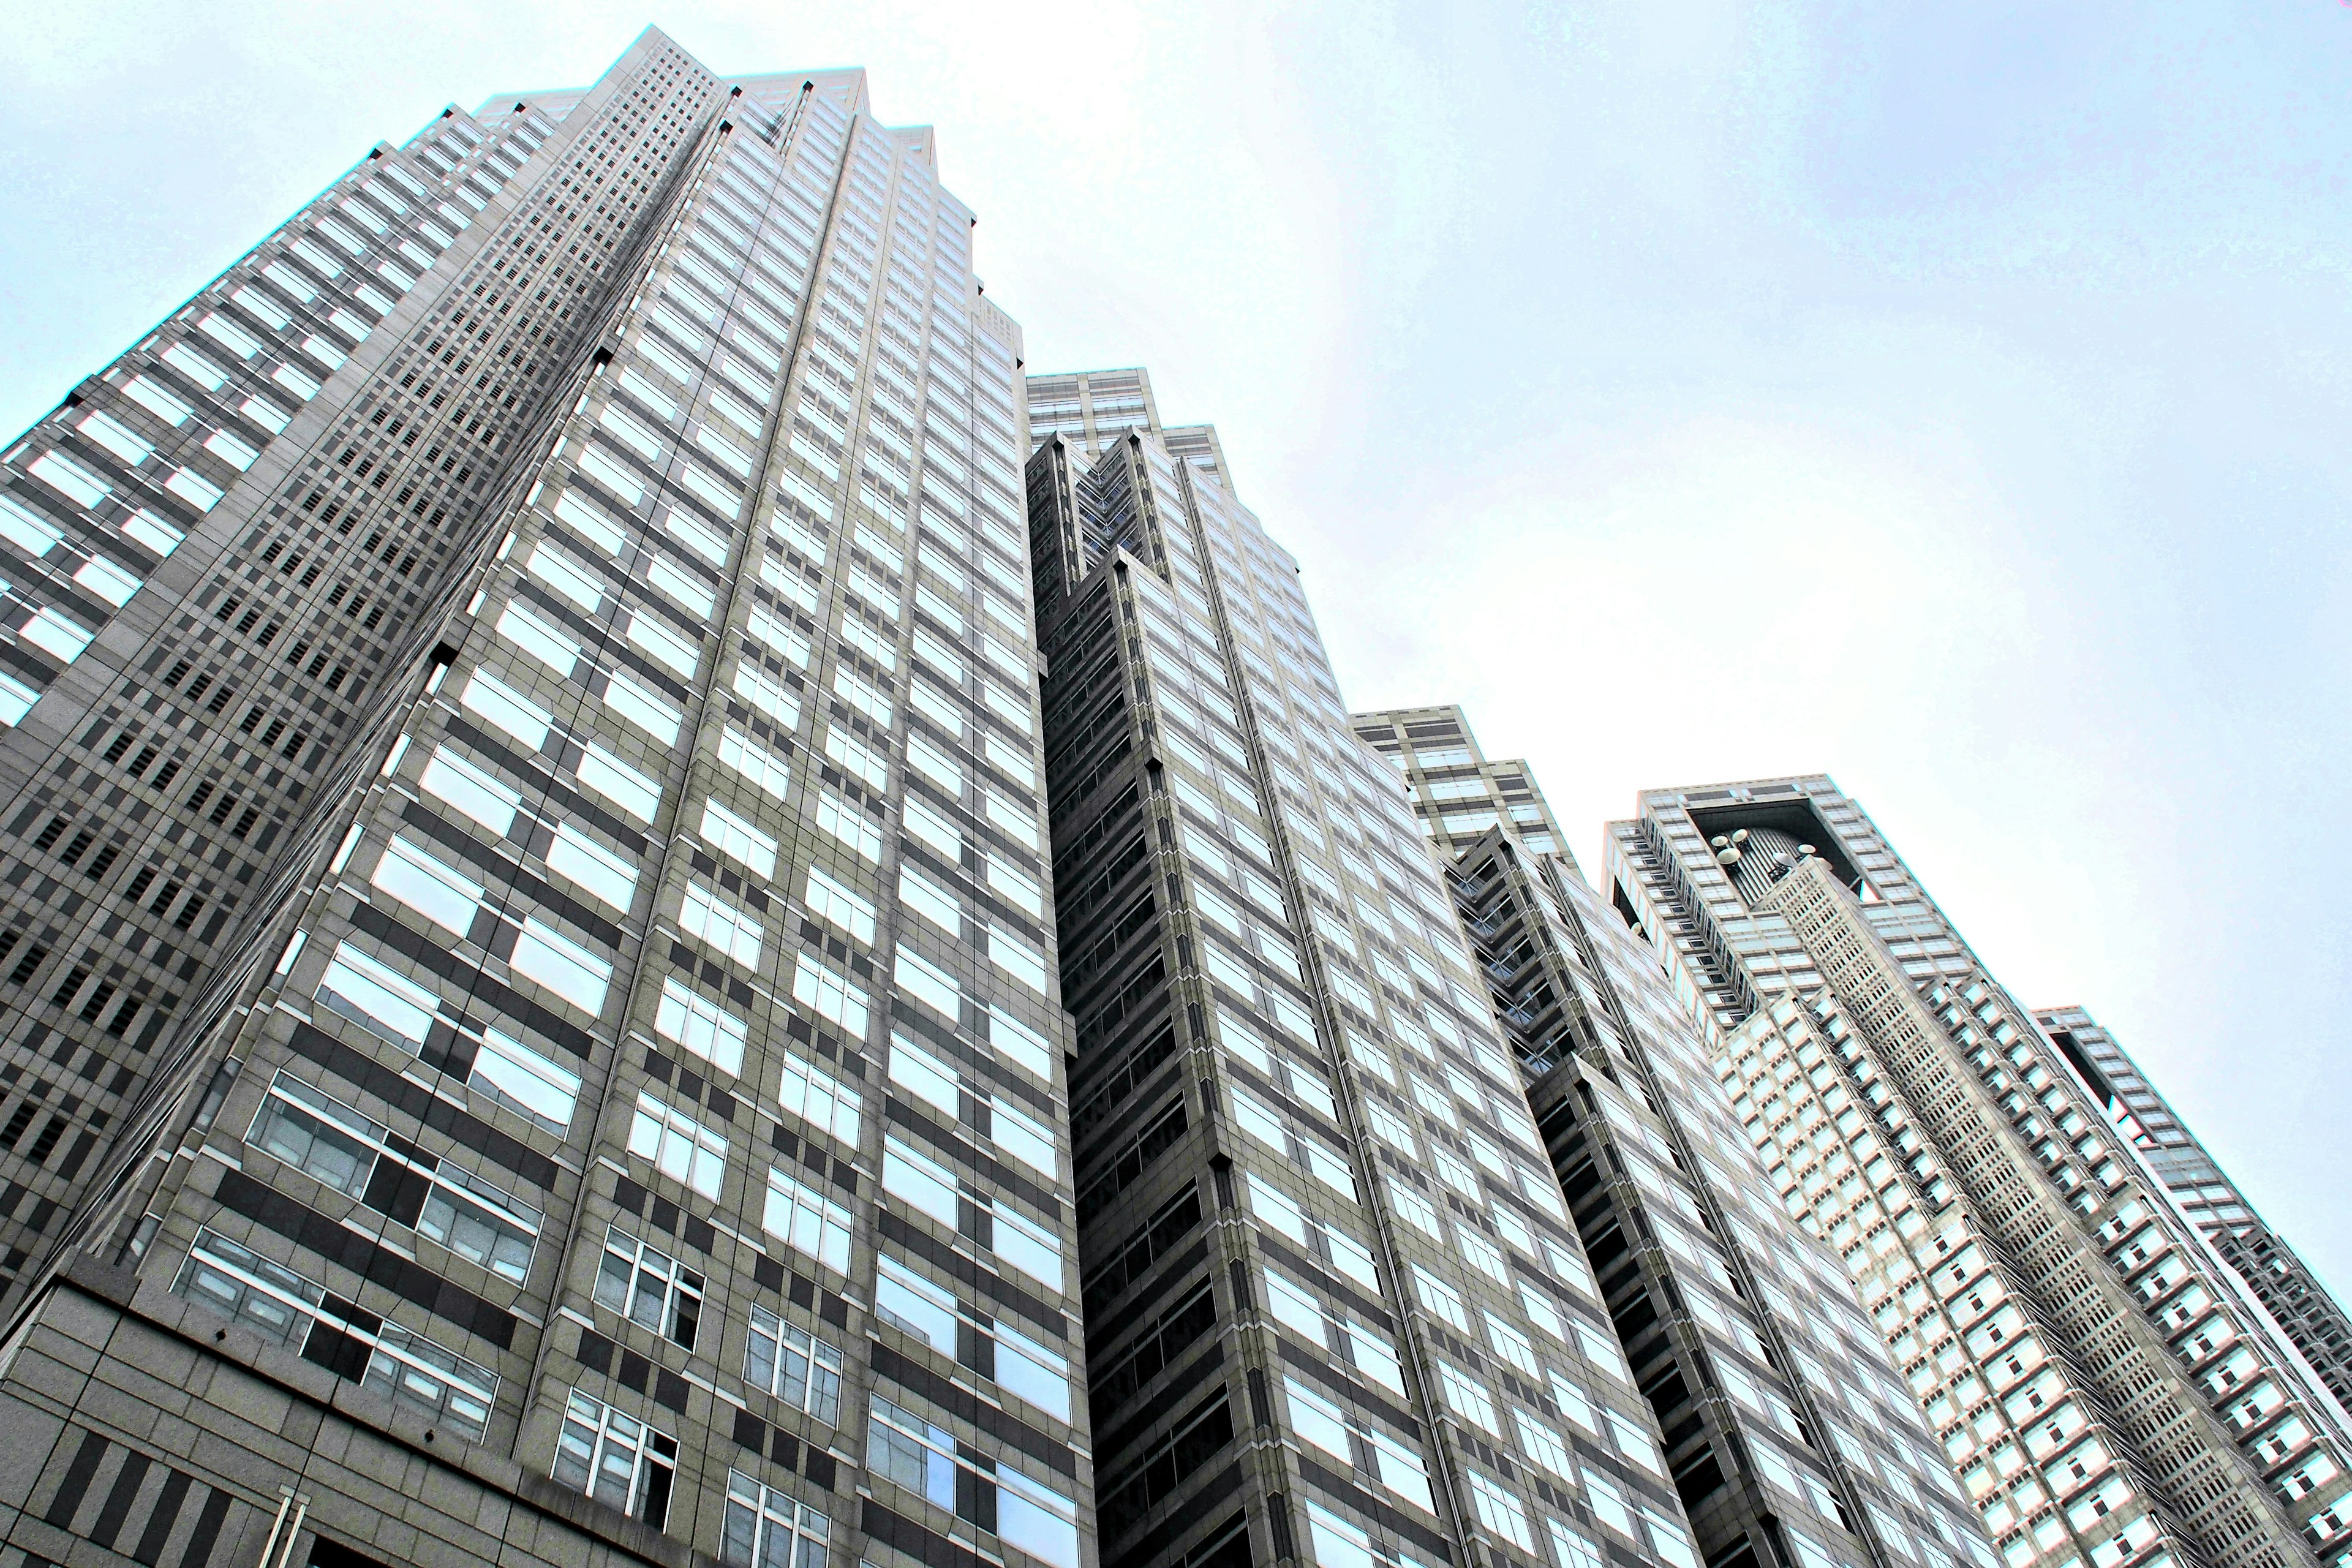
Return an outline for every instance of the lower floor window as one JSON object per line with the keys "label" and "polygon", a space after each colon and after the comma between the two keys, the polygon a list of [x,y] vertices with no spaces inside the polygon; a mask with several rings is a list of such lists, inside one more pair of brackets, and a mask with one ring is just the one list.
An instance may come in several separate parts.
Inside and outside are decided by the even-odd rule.
{"label": "lower floor window", "polygon": [[658,1529],[664,1525],[673,1485],[677,1451],[677,1439],[575,1390],[569,1396],[552,1473],[556,1480]]}
{"label": "lower floor window", "polygon": [[830,1524],[824,1514],[738,1472],[730,1470],[720,1558],[724,1563],[759,1568],[826,1568]]}
{"label": "lower floor window", "polygon": [[201,1231],[172,1289],[184,1298],[205,1302],[341,1376],[419,1407],[478,1442],[485,1437],[498,1387],[497,1374],[394,1322],[343,1307],[325,1288],[207,1228]]}

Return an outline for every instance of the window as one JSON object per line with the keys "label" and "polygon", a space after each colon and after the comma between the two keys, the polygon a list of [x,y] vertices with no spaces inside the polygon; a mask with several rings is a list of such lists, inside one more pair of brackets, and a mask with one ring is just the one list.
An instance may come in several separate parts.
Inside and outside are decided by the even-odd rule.
{"label": "window", "polygon": [[631,861],[598,844],[572,822],[558,823],[545,858],[549,868],[622,914],[626,914],[633,903],[637,882],[637,869]]}
{"label": "window", "polygon": [[1519,1434],[1521,1449],[1530,1459],[1555,1477],[1572,1485],[1576,1476],[1570,1450],[1560,1434],[1545,1422],[1524,1410],[1514,1408],[1512,1414]]}
{"label": "window", "polygon": [[1412,1268],[1418,1295],[1424,1307],[1458,1331],[1466,1333],[1471,1331],[1467,1312],[1461,1293],[1415,1263]]}
{"label": "window", "polygon": [[901,945],[897,950],[893,979],[903,992],[939,1012],[951,1023],[961,1023],[961,987],[954,979]]}
{"label": "window", "polygon": [[1620,1532],[1636,1541],[1640,1539],[1632,1515],[1618,1487],[1607,1478],[1589,1468],[1582,1468],[1582,1473],[1588,1500],[1596,1517]]}
{"label": "window", "polygon": [[823,1568],[828,1561],[829,1522],[823,1513],[730,1468],[719,1558],[731,1568]]}
{"label": "window", "polygon": [[748,1024],[673,976],[666,977],[655,1017],[656,1032],[733,1076],[740,1076],[748,1033]]}
{"label": "window", "polygon": [[1446,1362],[1439,1360],[1436,1364],[1447,1407],[1455,1414],[1497,1437],[1504,1435],[1490,1394],[1483,1384]]}
{"label": "window", "polygon": [[1541,1375],[1531,1341],[1516,1328],[1488,1310],[1483,1313],[1494,1350],[1507,1362],[1528,1377],[1538,1379]]}
{"label": "window", "polygon": [[486,1436],[488,1418],[496,1396],[498,1378],[488,1370],[393,1322],[374,1319],[363,1323],[343,1317],[339,1301],[305,1278],[206,1229],[199,1232],[187,1263],[171,1287],[173,1293],[214,1307],[266,1336],[307,1352],[316,1344],[320,1357],[351,1350],[353,1342],[366,1352],[360,1370],[338,1367],[345,1377],[423,1410],[430,1421],[446,1424],[478,1440]]}
{"label": "window", "polygon": [[[828,789],[820,791],[816,815],[817,826],[856,852],[865,861],[879,864],[883,841],[880,830],[864,812]],[[908,811],[916,809],[910,801]]]}
{"label": "window", "polygon": [[1523,1309],[1533,1322],[1553,1338],[1563,1343],[1569,1342],[1569,1332],[1561,1313],[1552,1301],[1534,1287],[1522,1280],[1518,1286],[1518,1295]]}
{"label": "window", "polygon": [[259,1106],[247,1142],[341,1193],[355,1197],[365,1192],[388,1130],[282,1071]]}
{"label": "window", "polygon": [[1475,1510],[1482,1525],[1524,1551],[1533,1551],[1533,1540],[1525,1509],[1520,1500],[1498,1481],[1474,1468],[1466,1469]]}
{"label": "window", "polygon": [[553,716],[486,672],[476,670],[459,697],[460,704],[522,743],[528,752],[542,751],[553,721]]}
{"label": "window", "polygon": [[526,1046],[494,1030],[487,1030],[467,1079],[470,1087],[484,1090],[549,1131],[560,1135],[565,1132],[576,1108],[581,1080],[578,1076]]}
{"label": "window", "polygon": [[718,1197],[728,1151],[727,1141],[681,1112],[641,1091],[627,1146],[630,1152],[650,1159],[659,1170],[706,1197]]}
{"label": "window", "polygon": [[719,762],[761,792],[780,803],[787,798],[791,768],[784,758],[769,750],[730,724],[722,730],[719,750]]}
{"label": "window", "polygon": [[607,994],[613,967],[534,917],[526,918],[509,959],[509,971],[535,981],[591,1015],[601,1015]]}
{"label": "window", "polygon": [[874,905],[816,866],[812,865],[807,876],[805,901],[812,915],[844,931],[860,942],[871,945],[875,936],[877,912]]}
{"label": "window", "polygon": [[676,1439],[575,1390],[570,1393],[552,1474],[556,1481],[660,1529],[666,1521],[677,1453]]}
{"label": "window", "polygon": [[340,942],[319,984],[316,997],[322,1005],[383,1038],[412,1052],[420,1051],[435,1016],[438,996],[344,942]]}
{"label": "window", "polygon": [[950,937],[960,938],[961,933],[962,910],[961,899],[925,876],[910,863],[903,861],[898,892],[902,905],[922,915]]}
{"label": "window", "polygon": [[825,752],[851,773],[856,773],[876,790],[886,790],[889,785],[889,763],[877,752],[841,726],[828,724],[825,728]]}
{"label": "window", "polygon": [[799,722],[800,708],[798,700],[783,684],[752,664],[747,662],[739,664],[733,679],[733,690],[754,709],[775,721],[786,730],[795,728]]}
{"label": "window", "polygon": [[840,1350],[782,1320],[776,1313],[754,1305],[744,1373],[747,1382],[827,1426],[838,1425],[842,1357]]}
{"label": "window", "polygon": [[392,838],[371,877],[371,883],[438,926],[463,937],[470,929],[483,896],[483,887],[434,858],[401,836]]}
{"label": "window", "polygon": [[733,858],[764,879],[773,877],[779,841],[713,798],[706,800],[698,835],[722,854]]}
{"label": "window", "polygon": [[1596,1544],[1590,1537],[1562,1521],[1547,1517],[1545,1522],[1553,1542],[1558,1568],[1608,1568]]}
{"label": "window", "polygon": [[993,1249],[998,1257],[1023,1273],[1057,1293],[1064,1291],[1067,1284],[1066,1265],[1058,1237],[1019,1214],[1001,1199],[993,1200]]}
{"label": "window", "polygon": [[698,938],[745,966],[755,969],[759,966],[764,931],[758,918],[698,882],[688,882],[679,917],[680,928],[688,934]]}
{"label": "window", "polygon": [[991,960],[999,968],[1043,996],[1046,993],[1047,976],[1044,955],[1037,948],[1002,926],[992,922],[988,930],[987,949]]}
{"label": "window", "polygon": [[1079,1559],[1075,1502],[1002,1465],[989,1474],[961,1464],[953,1435],[877,1395],[870,1405],[867,1470],[995,1532],[999,1539],[1057,1568],[1077,1568]]}
{"label": "window", "polygon": [[594,1299],[602,1305],[691,1351],[697,1342],[706,1282],[702,1275],[616,1227],[609,1227],[594,1288]]}
{"label": "window", "polygon": [[849,1268],[851,1221],[846,1210],[779,1169],[770,1170],[761,1226],[766,1232],[845,1276]]}
{"label": "window", "polygon": [[527,1280],[532,1252],[544,1218],[540,1212],[488,1183],[445,1162],[437,1171],[415,1227],[421,1233],[462,1257],[519,1285]]}
{"label": "window", "polygon": [[796,1002],[839,1026],[855,1040],[864,1038],[870,1016],[868,994],[830,965],[806,952],[798,953],[792,991]]}
{"label": "window", "polygon": [[625,672],[615,671],[609,678],[604,694],[605,704],[618,716],[634,724],[665,748],[676,745],[684,716],[678,709]]}
{"label": "window", "polygon": [[814,1065],[787,1055],[783,1059],[779,1100],[783,1110],[855,1149],[858,1141],[861,1097]]}
{"label": "window", "polygon": [[650,824],[659,805],[661,791],[657,783],[594,744],[588,744],[576,769],[581,784],[601,795],[642,823]]}

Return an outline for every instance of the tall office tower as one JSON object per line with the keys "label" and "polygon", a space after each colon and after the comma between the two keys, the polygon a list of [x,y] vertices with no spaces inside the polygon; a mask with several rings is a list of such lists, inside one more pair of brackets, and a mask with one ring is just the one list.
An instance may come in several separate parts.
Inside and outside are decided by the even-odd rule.
{"label": "tall office tower", "polygon": [[2339,1405],[2352,1410],[2352,1319],[2307,1263],[2261,1215],[2108,1032],[2079,1006],[2036,1010],[2035,1017],[2076,1078],[2133,1147],[2182,1216],[2206,1238],[2278,1324]]}
{"label": "tall office tower", "polygon": [[1643,795],[1641,818],[1611,827],[1612,900],[1652,944],[1713,1032],[1716,1068],[1789,1208],[1842,1255],[2011,1566],[2189,1563],[2266,1568],[2344,1556],[2352,1514],[2343,1434],[2287,1342],[2170,1205],[2032,1016],[1994,983],[1856,805],[1822,776]]}
{"label": "tall office tower", "polygon": [[[1041,640],[1050,661],[1044,710],[1064,994],[1076,1025],[1071,1100],[1102,1562],[1197,1568],[1299,1559],[1335,1567],[1697,1562],[1646,1409],[1600,1300],[1452,918],[1451,904],[1393,778],[1354,741],[1291,562],[1205,463],[1172,458],[1170,446],[1214,451],[1204,431],[1166,432],[1148,422],[1087,440],[1049,434],[1030,458],[1028,486]],[[1103,409],[1109,385],[1145,404],[1141,372],[1032,379],[1032,398]]]}
{"label": "tall office tower", "polygon": [[1527,763],[1522,759],[1489,760],[1482,754],[1460,708],[1448,706],[1402,710],[1361,715],[1355,721],[1356,734],[1395,765],[1408,786],[1420,827],[1447,864],[1483,840],[1496,823],[1508,823],[1518,842],[1533,853],[1572,855]]}
{"label": "tall office tower", "polygon": [[1569,855],[1543,850],[1540,816],[1512,825],[1533,789],[1523,764],[1487,763],[1459,708],[1429,708],[1357,715],[1355,733],[1400,766],[1453,863],[1452,889],[1625,1352],[1665,1437],[1666,1458],[1708,1563],[1994,1564],[1982,1528],[1834,1255],[1783,1212],[1718,1087],[1698,1026],[1664,984],[1654,959],[1587,885]]}
{"label": "tall office tower", "polygon": [[72,1205],[0,1352],[0,1532],[26,1563],[1047,1563],[1091,1561],[1086,1422],[1076,1398],[1074,1240],[1018,467],[1026,449],[1015,327],[976,292],[969,210],[940,187],[929,133],[877,124],[858,71],[721,80],[649,32],[590,90],[512,97],[378,150],[11,450],[6,483],[23,710],[0,752],[26,804],[14,816],[11,1086],[78,1128],[11,1136],[25,1183]]}

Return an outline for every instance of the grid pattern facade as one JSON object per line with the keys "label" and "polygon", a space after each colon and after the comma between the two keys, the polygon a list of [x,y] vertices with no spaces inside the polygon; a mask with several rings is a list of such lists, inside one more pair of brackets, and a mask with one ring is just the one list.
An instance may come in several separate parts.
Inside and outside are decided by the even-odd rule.
{"label": "grid pattern facade", "polygon": [[[1654,958],[1583,881],[1569,857],[1530,850],[1495,819],[1507,806],[1498,784],[1483,831],[1454,854],[1453,890],[1622,1341],[1665,1438],[1666,1458],[1708,1563],[1993,1563],[1991,1548],[1836,1258],[1782,1211],[1718,1089],[1697,1026],[1663,984]],[[1485,762],[1459,709],[1358,715],[1356,731],[1377,746],[1420,742],[1405,770],[1418,795],[1429,766],[1458,777],[1464,751],[1483,777],[1508,770]]]}
{"label": "grid pattern facade", "polygon": [[1817,777],[1644,795],[1642,820],[1611,827],[1612,900],[1711,1028],[1717,1073],[1790,1212],[1840,1252],[2011,1565],[2089,1561],[2104,1568],[2147,1561],[2283,1564],[2339,1556],[2347,1544],[2343,1436],[2328,1402],[2314,1398],[2273,1326],[2149,1180],[2051,1039],[1988,976],[1853,803]]}
{"label": "grid pattern facade", "polygon": [[2111,1035],[2081,1007],[2036,1009],[2035,1020],[2053,1041],[2084,1089],[2101,1106],[2183,1217],[2210,1242],[2260,1301],[2339,1406],[2352,1410],[2352,1319],[2307,1264],[2263,1219]]}
{"label": "grid pattern facade", "polygon": [[[1353,740],[1292,563],[1224,486],[1147,428],[1087,449],[1049,432],[1030,460],[1030,504],[1042,637],[1050,663],[1045,721],[1065,995],[1076,1025],[1072,1103],[1103,1561],[1125,1565],[1303,1561],[1335,1565],[1698,1563],[1659,1444],[1452,918],[1451,902],[1391,775]],[[1063,403],[1091,404],[1092,376],[1033,378]]]}
{"label": "grid pattern facade", "polygon": [[[199,679],[269,688],[290,641],[347,656],[295,603],[393,605],[331,687],[349,711],[310,729],[300,775],[239,767],[239,790],[274,789],[275,839],[251,834],[252,885],[180,1002],[51,1256],[0,1363],[9,1445],[0,1531],[36,1560],[173,1562],[359,1559],[595,1563],[1088,1564],[1094,1558],[1065,1082],[1019,467],[1026,445],[1016,327],[978,294],[968,209],[940,185],[928,133],[877,124],[857,71],[720,80],[650,32],[594,87],[442,122],[359,172],[247,263],[267,281],[327,245],[380,277],[374,188],[475,179],[457,156],[525,127],[535,149],[474,225],[475,242],[420,261],[407,305],[308,401],[339,412],[260,457],[173,553],[192,574],[130,598],[163,628],[113,658],[95,642],[20,715],[10,746],[96,732],[76,701],[173,712]],[[194,649],[247,635],[268,653],[209,672]],[[178,322],[101,381],[149,374]],[[149,827],[174,843],[202,834],[184,802]]]}
{"label": "grid pattern facade", "polygon": [[1507,822],[1513,835],[1530,853],[1568,855],[1567,844],[1526,762],[1517,759],[1496,761],[1485,758],[1458,708],[1440,707],[1359,715],[1353,722],[1358,737],[1381,753],[1400,772],[1424,834],[1443,858],[1453,860],[1498,823]]}

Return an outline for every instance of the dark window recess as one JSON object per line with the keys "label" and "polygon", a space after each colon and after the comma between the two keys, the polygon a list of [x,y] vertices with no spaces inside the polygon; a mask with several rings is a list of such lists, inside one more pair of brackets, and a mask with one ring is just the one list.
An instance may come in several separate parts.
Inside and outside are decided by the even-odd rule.
{"label": "dark window recess", "polygon": [[1211,1397],[1213,1403],[1187,1414],[1152,1458],[1104,1489],[1098,1518],[1099,1537],[1106,1543],[1125,1534],[1233,1440],[1234,1426],[1226,1396],[1222,1390]]}
{"label": "dark window recess", "polygon": [[37,943],[28,947],[6,979],[9,984],[20,986],[28,982],[48,954],[49,950],[44,945]]}
{"label": "dark window recess", "polygon": [[1212,1288],[1205,1277],[1185,1299],[1162,1314],[1131,1352],[1089,1382],[1089,1405],[1097,1421],[1121,1409],[1189,1346],[1214,1327],[1216,1310]]}
{"label": "dark window recess", "polygon": [[1180,1096],[1133,1137],[1121,1152],[1108,1162],[1108,1168],[1092,1182],[1077,1201],[1079,1225],[1084,1226],[1182,1137],[1189,1127],[1185,1099]]}

